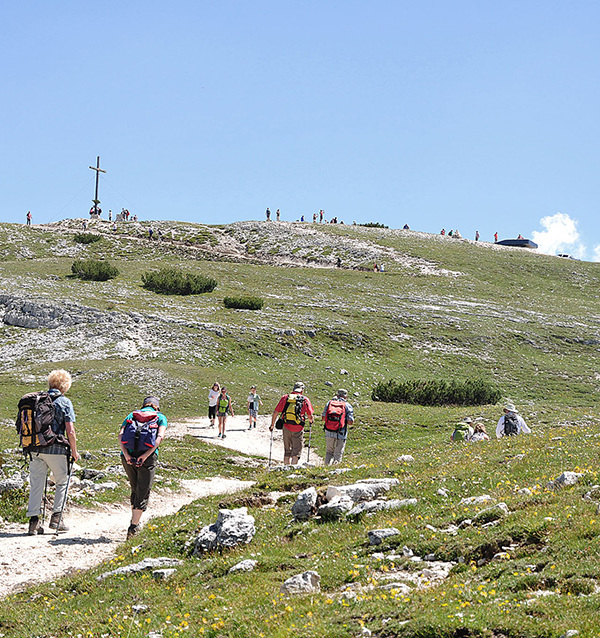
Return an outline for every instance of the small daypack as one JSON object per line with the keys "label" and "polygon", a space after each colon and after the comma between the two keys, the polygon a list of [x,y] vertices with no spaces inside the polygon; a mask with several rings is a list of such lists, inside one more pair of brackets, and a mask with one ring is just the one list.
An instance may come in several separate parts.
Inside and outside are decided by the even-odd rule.
{"label": "small daypack", "polygon": [[343,431],[346,425],[346,403],[341,400],[334,399],[329,402],[325,415],[324,426],[325,430],[336,432]]}
{"label": "small daypack", "polygon": [[221,398],[221,394],[219,397],[218,402],[218,412],[223,413],[227,412],[229,409],[230,399],[228,395],[226,393],[225,398]]}
{"label": "small daypack", "polygon": [[133,456],[139,456],[149,449],[155,447],[158,430],[158,413],[154,411],[144,410],[132,412],[132,418],[127,420],[121,436],[121,442],[130,450],[132,450]]}
{"label": "small daypack", "polygon": [[292,393],[288,395],[284,409],[283,415],[283,419],[286,424],[300,425],[304,425],[304,420],[302,416],[302,409],[305,399],[304,395]]}
{"label": "small daypack", "polygon": [[462,422],[457,424],[451,438],[453,442],[460,442],[469,441],[471,436],[473,432],[472,428],[465,422]]}
{"label": "small daypack", "polygon": [[516,414],[509,412],[504,415],[504,436],[515,436],[518,434],[519,426],[518,418]]}
{"label": "small daypack", "polygon": [[55,411],[54,400],[48,391],[25,394],[18,403],[18,413],[16,421],[16,430],[20,438],[20,444],[25,454],[34,447],[44,447],[56,443],[66,443],[66,439],[62,435],[56,434],[52,428],[54,423]]}

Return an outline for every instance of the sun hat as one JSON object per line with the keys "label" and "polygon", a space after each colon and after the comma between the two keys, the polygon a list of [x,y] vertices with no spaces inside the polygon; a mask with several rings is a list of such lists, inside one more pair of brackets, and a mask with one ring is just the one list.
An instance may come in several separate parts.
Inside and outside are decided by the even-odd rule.
{"label": "sun hat", "polygon": [[471,417],[465,417],[464,420],[464,422],[468,423],[472,423],[473,421]]}
{"label": "sun hat", "polygon": [[515,404],[509,403],[508,403],[504,406],[504,410],[511,412],[518,413],[518,411],[514,405]]}
{"label": "sun hat", "polygon": [[151,406],[155,407],[158,410],[160,406],[158,397],[152,396],[148,396],[144,399],[142,407]]}
{"label": "sun hat", "polygon": [[347,390],[342,388],[343,389],[338,389],[337,393],[338,397],[347,397],[348,393],[348,391]]}
{"label": "sun hat", "polygon": [[293,389],[294,392],[299,391],[303,391],[305,387],[304,383],[300,381],[296,381],[298,382],[295,382]]}

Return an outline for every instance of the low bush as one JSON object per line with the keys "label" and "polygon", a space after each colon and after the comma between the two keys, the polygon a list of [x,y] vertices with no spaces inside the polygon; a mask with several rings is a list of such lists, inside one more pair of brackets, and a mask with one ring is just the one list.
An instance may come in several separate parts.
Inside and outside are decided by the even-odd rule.
{"label": "low bush", "polygon": [[223,302],[226,308],[230,308],[239,309],[258,310],[262,309],[264,302],[262,298],[254,296],[236,296],[238,297],[229,296],[224,298]]}
{"label": "low bush", "polygon": [[71,269],[74,276],[84,280],[105,281],[115,278],[119,275],[119,270],[107,261],[103,261],[91,259],[85,260],[76,260],[72,265]]}
{"label": "low bush", "polygon": [[379,382],[372,391],[372,399],[377,401],[412,404],[426,406],[463,405],[477,405],[494,404],[498,402],[502,395],[499,389],[489,382],[482,379],[469,379],[464,381],[450,380],[412,380],[408,381],[392,380]]}
{"label": "low bush", "polygon": [[158,271],[147,272],[142,275],[142,282],[144,287],[157,293],[164,294],[190,295],[211,292],[217,286],[218,282],[214,279],[201,274],[187,273],[174,268],[163,268]]}
{"label": "low bush", "polygon": [[388,226],[378,222],[366,222],[368,223],[359,224],[359,226],[373,228],[380,228],[385,229],[389,228]]}
{"label": "low bush", "polygon": [[77,232],[73,237],[74,241],[81,244],[89,244],[97,242],[101,240],[102,236],[98,234],[81,232]]}

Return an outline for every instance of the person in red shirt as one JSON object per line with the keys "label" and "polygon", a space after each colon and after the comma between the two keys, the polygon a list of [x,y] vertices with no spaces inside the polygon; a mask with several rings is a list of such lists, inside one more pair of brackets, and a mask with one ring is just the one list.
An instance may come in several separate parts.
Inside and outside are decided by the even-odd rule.
{"label": "person in red shirt", "polygon": [[289,465],[298,464],[303,446],[303,436],[306,419],[312,424],[314,420],[314,411],[310,401],[304,394],[304,384],[298,381],[294,385],[293,392],[282,396],[273,412],[271,425],[269,429],[273,431],[277,421],[281,417],[283,424],[284,464]]}

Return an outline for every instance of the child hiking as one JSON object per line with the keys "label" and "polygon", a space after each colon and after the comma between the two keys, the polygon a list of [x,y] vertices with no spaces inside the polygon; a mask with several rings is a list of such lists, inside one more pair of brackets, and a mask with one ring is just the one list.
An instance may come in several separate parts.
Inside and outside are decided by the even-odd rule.
{"label": "child hiking", "polygon": [[256,392],[256,386],[252,386],[247,400],[247,406],[249,418],[249,425],[248,429],[256,428],[257,419],[259,407],[263,404],[261,398]]}
{"label": "child hiking", "polygon": [[218,430],[218,438],[226,438],[225,430],[227,417],[228,413],[234,416],[233,406],[230,398],[226,391],[226,387],[222,387],[218,399],[217,406]]}

